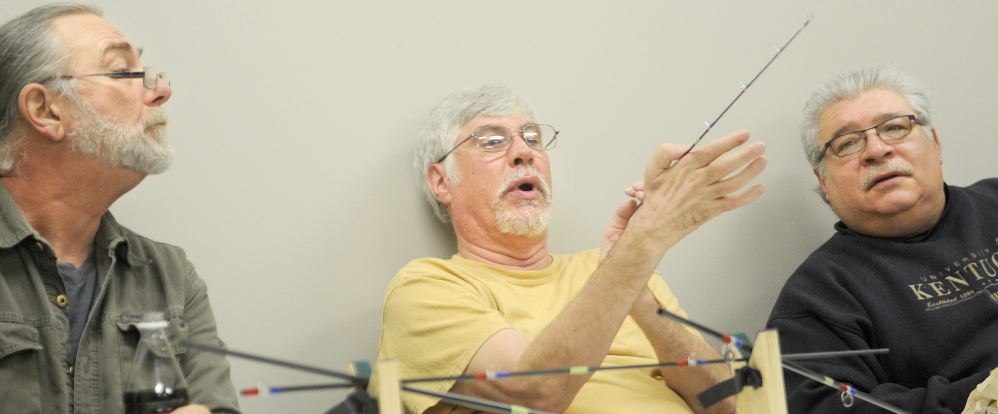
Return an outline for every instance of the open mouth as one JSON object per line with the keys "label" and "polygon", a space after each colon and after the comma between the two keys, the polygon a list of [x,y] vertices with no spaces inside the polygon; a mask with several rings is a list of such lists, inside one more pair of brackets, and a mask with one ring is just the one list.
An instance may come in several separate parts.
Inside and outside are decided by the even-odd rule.
{"label": "open mouth", "polygon": [[542,184],[536,176],[526,176],[510,184],[504,192],[504,194],[514,194],[516,198],[529,199],[534,199],[546,197],[547,192]]}
{"label": "open mouth", "polygon": [[534,166],[528,166],[528,168],[519,168],[511,172],[508,176],[504,178],[502,183],[496,194],[496,199],[510,196],[520,201],[544,199],[547,200],[550,196],[550,189],[549,185],[542,177],[539,171]]}

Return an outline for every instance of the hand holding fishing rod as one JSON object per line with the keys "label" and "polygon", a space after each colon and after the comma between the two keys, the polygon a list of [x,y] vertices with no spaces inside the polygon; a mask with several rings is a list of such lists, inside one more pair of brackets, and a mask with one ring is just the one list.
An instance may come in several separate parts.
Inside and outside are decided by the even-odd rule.
{"label": "hand holding fishing rod", "polygon": [[741,147],[749,138],[748,131],[738,131],[707,144],[678,163],[688,146],[673,144],[661,144],[649,162],[644,175],[642,206],[628,225],[633,231],[637,231],[646,242],[661,242],[667,249],[709,220],[723,213],[743,206],[759,198],[765,189],[764,184],[757,184],[741,193],[735,194],[763,171],[766,165],[765,145],[759,141]]}
{"label": "hand holding fishing rod", "polygon": [[759,141],[735,150],[749,139],[748,131],[738,131],[706,145],[681,163],[677,162],[688,146],[675,144],[661,144],[646,167],[645,181],[636,183],[624,192],[635,199],[628,200],[616,208],[604,232],[601,244],[600,263],[618,242],[626,229],[632,227],[630,231],[642,243],[660,250],[659,256],[704,223],[724,212],[739,208],[759,198],[765,190],[765,184],[757,184],[738,194],[734,193],[760,174],[766,165],[765,145]]}

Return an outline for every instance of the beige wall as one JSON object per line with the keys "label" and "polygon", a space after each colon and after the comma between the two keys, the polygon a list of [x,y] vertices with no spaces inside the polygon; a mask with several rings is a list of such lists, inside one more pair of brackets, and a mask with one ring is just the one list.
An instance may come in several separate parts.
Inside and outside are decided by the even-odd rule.
{"label": "beige wall", "polygon": [[[397,269],[415,257],[452,255],[453,239],[435,222],[413,184],[412,141],[423,117],[444,95],[469,85],[507,83],[529,97],[543,121],[558,126],[564,139],[552,153],[556,199],[550,242],[555,253],[596,247],[610,213],[624,198],[622,189],[640,177],[650,153],[659,142],[690,143],[767,61],[812,12],[813,22],[719,123],[706,140],[743,127],[768,144],[769,167],[758,180],[770,187],[760,201],[708,223],[667,254],[659,269],[694,319],[722,330],[754,333],[761,328],[784,280],[804,258],[830,235],[834,216],[810,190],[815,180],[802,156],[796,130],[801,107],[815,84],[838,71],[868,64],[887,64],[912,73],[931,89],[935,124],[943,143],[947,182],[961,186],[995,173],[997,119],[992,102],[998,91],[995,74],[998,2],[779,1],[630,1],[616,2],[440,1],[430,2],[348,1],[99,1],[110,21],[146,50],[143,62],[169,72],[173,82],[170,130],[178,160],[167,174],[150,178],[112,207],[121,222],[152,238],[183,246],[207,283],[223,337],[232,348],[341,370],[351,360],[375,358],[383,290]],[[314,392],[241,401],[246,411],[256,413],[321,412],[341,398],[342,393]],[[325,378],[233,359],[236,387],[327,382]],[[31,0],[2,0],[0,18],[4,21],[42,2]]]}

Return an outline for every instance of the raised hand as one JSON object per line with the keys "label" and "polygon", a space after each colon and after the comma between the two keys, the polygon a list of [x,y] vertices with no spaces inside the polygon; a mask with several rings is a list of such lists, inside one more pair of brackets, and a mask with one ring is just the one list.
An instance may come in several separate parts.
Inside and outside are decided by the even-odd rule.
{"label": "raised hand", "polygon": [[635,197],[642,192],[643,200],[641,207],[631,219],[631,227],[640,222],[638,230],[650,241],[660,241],[666,249],[709,220],[724,212],[741,207],[759,198],[765,189],[764,184],[756,184],[740,194],[733,194],[761,173],[766,164],[764,143],[755,142],[733,152],[732,151],[746,142],[749,137],[748,131],[737,131],[699,148],[682,157],[689,145],[663,144],[657,149],[646,168],[643,190],[631,187]]}

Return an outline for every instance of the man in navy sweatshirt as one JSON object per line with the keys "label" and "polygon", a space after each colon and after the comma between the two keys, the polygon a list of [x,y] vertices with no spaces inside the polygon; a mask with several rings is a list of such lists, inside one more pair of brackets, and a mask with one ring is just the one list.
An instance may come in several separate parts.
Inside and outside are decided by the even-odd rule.
{"label": "man in navy sweatshirt", "polygon": [[[786,353],[890,348],[889,354],[816,360],[805,366],[912,413],[961,413],[969,394],[998,364],[998,198],[998,179],[985,179],[967,187],[948,186],[943,180],[940,137],[930,123],[929,104],[924,90],[913,78],[889,68],[869,68],[843,73],[822,85],[805,106],[801,133],[805,151],[817,177],[820,193],[839,218],[834,235],[806,259],[785,284],[767,324],[779,330],[782,348]],[[786,379],[789,410],[796,413],[841,412],[847,397],[827,386],[788,372]],[[885,412],[872,404],[856,401],[848,413]]]}

